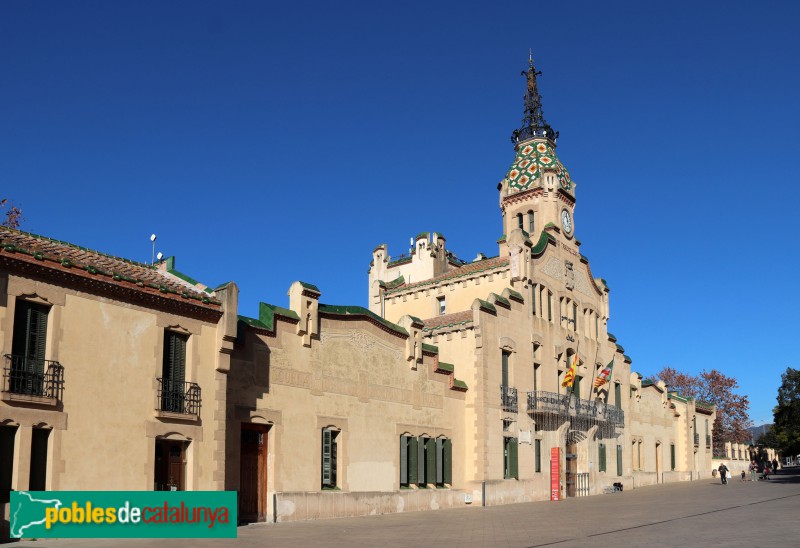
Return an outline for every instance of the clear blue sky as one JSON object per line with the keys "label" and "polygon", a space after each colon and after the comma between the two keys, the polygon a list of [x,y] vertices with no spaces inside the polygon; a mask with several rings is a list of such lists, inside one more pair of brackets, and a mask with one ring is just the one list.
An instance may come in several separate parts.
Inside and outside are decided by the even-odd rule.
{"label": "clear blue sky", "polygon": [[176,257],[178,269],[212,286],[233,279],[241,288],[240,313],[255,316],[259,300],[286,306],[288,285],[298,279],[318,284],[327,303],[366,305],[368,267],[373,247],[386,241],[395,256],[407,250],[409,236],[432,229],[446,234],[449,248],[466,260],[481,252],[494,255],[501,227],[496,188],[514,157],[509,135],[520,123],[528,49],[534,49],[547,121],[561,132],[558,153],[577,183],[576,234],[596,276],[606,278],[612,290],[610,328],[645,376],[667,365],[692,373],[715,366],[738,378],[756,423],[770,420],[781,372],[798,360],[798,157],[799,11],[797,2],[502,2],[495,6],[466,2],[5,2],[0,3],[0,193],[24,208],[26,230],[137,260],[150,261],[150,233],[158,234],[157,250]]}

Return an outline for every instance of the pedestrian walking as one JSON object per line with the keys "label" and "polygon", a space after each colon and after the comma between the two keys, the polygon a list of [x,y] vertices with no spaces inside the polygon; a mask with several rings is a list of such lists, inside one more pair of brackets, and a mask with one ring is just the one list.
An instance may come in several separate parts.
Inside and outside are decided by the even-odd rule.
{"label": "pedestrian walking", "polygon": [[772,464],[772,469],[773,473],[777,473],[778,466],[779,464],[777,460],[775,459],[773,459]]}
{"label": "pedestrian walking", "polygon": [[727,477],[728,469],[724,463],[723,464],[722,462],[718,468],[721,478],[721,483],[723,484],[727,484]]}
{"label": "pedestrian walking", "polygon": [[751,479],[750,481],[754,481],[753,482],[757,481],[756,475],[757,473],[757,467],[755,461],[751,461],[749,468]]}

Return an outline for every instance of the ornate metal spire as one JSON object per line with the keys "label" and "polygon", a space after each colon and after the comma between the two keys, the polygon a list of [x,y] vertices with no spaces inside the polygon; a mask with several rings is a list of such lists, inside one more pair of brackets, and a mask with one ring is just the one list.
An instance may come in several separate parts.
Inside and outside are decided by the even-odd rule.
{"label": "ornate metal spire", "polygon": [[524,116],[521,127],[513,132],[511,139],[514,144],[536,137],[545,137],[555,142],[560,133],[551,128],[544,119],[542,109],[542,99],[538,89],[536,77],[542,75],[541,71],[537,71],[534,66],[531,52],[529,58],[529,67],[527,71],[522,71],[522,75],[526,76],[527,82],[527,87],[524,99]]}

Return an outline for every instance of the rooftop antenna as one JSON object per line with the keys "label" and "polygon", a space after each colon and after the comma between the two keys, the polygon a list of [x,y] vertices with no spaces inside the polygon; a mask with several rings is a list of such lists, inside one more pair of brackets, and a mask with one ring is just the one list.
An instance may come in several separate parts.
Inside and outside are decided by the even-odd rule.
{"label": "rooftop antenna", "polygon": [[152,250],[151,265],[154,264],[155,260],[155,243],[157,238],[156,234],[152,233],[150,237],[150,240],[152,244]]}

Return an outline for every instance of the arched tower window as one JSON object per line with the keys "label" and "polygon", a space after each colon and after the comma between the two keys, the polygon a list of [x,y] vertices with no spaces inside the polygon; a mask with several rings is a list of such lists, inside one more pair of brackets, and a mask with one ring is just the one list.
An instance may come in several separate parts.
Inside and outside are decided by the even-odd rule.
{"label": "arched tower window", "polygon": [[516,216],[517,218],[518,228],[523,229],[524,229],[523,220],[523,215],[524,214],[520,213]]}
{"label": "arched tower window", "polygon": [[529,233],[533,233],[534,229],[534,213],[531,209],[527,212],[528,224],[528,231]]}

